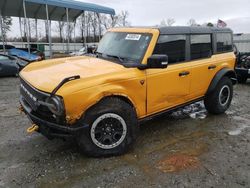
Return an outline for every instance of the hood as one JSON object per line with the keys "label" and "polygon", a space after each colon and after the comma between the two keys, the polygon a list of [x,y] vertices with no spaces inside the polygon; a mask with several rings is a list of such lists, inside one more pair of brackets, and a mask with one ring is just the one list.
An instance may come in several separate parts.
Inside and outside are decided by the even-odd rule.
{"label": "hood", "polygon": [[[90,79],[97,76],[102,79],[103,75],[112,73],[119,72],[126,69],[121,65],[105,60],[97,58],[91,57],[83,56],[81,57],[75,57],[59,59],[48,60],[39,62],[35,62],[30,64],[23,69],[20,74],[20,77],[36,88],[42,91],[50,92],[65,78],[73,76],[80,75],[80,80],[85,79],[85,80]],[[76,81],[70,81],[75,83]]]}

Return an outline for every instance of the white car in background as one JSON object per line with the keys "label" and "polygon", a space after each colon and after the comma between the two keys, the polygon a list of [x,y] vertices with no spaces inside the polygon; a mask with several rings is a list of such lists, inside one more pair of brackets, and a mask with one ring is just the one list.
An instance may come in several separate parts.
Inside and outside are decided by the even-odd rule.
{"label": "white car in background", "polygon": [[87,51],[86,47],[81,48],[78,52],[74,52],[70,53],[70,56],[81,56],[86,54],[87,52]]}

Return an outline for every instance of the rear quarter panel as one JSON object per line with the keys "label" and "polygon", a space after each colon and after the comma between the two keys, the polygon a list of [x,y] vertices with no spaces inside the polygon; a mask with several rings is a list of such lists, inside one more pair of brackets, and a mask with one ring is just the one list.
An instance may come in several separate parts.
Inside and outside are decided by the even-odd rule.
{"label": "rear quarter panel", "polygon": [[[191,82],[190,95],[191,99],[201,97],[205,95],[211,82],[214,77],[220,70],[224,68],[228,68],[232,70],[234,70],[235,65],[236,61],[236,58],[233,52],[230,52],[226,53],[216,54],[209,58],[190,62],[190,66],[192,67],[191,78]],[[212,70],[208,70],[208,65],[216,65],[216,69]]]}

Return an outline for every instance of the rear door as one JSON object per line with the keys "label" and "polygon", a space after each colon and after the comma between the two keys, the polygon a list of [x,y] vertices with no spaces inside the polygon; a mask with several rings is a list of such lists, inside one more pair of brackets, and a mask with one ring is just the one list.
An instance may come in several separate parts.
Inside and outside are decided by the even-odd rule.
{"label": "rear door", "polygon": [[190,37],[190,63],[189,63],[192,68],[191,71],[192,75],[191,80],[190,94],[191,98],[195,98],[200,97],[205,93],[212,79],[217,71],[218,66],[216,60],[217,59],[212,58],[213,51],[212,46],[212,34],[191,34]]}

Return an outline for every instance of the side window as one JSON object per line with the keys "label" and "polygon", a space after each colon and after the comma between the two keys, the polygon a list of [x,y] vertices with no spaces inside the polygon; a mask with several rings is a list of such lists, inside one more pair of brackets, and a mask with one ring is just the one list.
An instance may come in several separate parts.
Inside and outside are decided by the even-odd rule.
{"label": "side window", "polygon": [[229,33],[217,33],[216,38],[217,36],[217,51],[218,53],[232,51],[232,35]]}
{"label": "side window", "polygon": [[203,58],[207,58],[211,56],[212,54],[212,50],[211,35],[209,34],[204,34],[202,35],[191,35],[191,60],[193,60]]}
{"label": "side window", "polygon": [[154,54],[164,54],[168,55],[168,60],[169,64],[178,62],[185,61],[186,42],[186,36],[184,35],[161,35],[158,40],[154,50]]}

